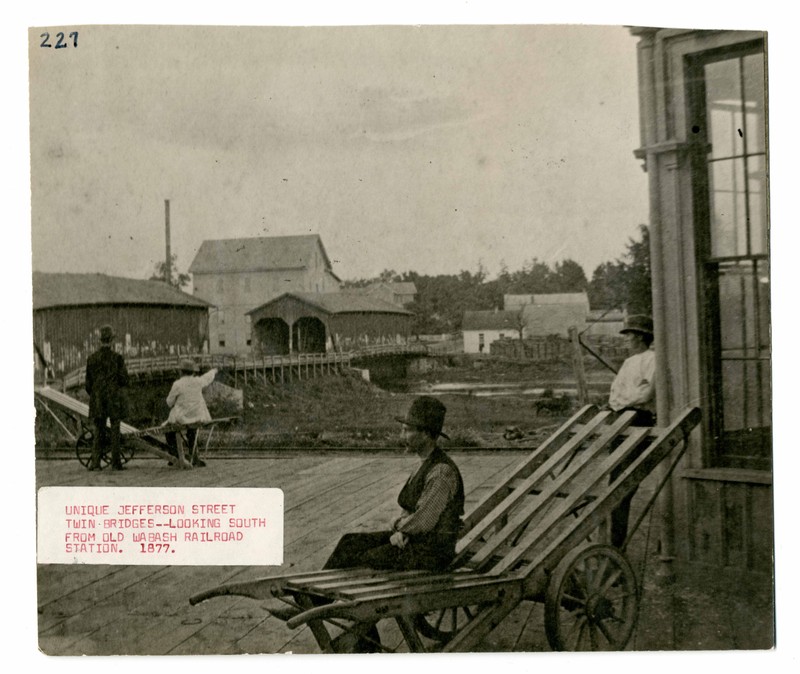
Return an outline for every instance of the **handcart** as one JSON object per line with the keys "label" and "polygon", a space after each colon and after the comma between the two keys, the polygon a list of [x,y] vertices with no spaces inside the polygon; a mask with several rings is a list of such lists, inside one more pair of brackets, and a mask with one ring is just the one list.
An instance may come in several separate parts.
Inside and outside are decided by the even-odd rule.
{"label": "handcart", "polygon": [[[209,447],[213,432],[217,425],[234,421],[238,417],[223,417],[204,422],[189,424],[165,424],[143,429],[139,429],[122,421],[120,425],[120,458],[124,464],[132,459],[137,448],[150,452],[179,468],[191,469],[199,455],[199,432],[195,435],[194,442],[189,446],[186,431],[190,429],[208,429],[204,449]],[[64,393],[48,387],[37,387],[34,391],[36,400],[52,417],[75,444],[77,458],[82,465],[88,466],[91,459],[94,431],[89,418],[89,409],[88,405]],[[175,432],[177,440],[177,456],[174,455],[164,435],[169,432]],[[101,465],[109,465],[111,458],[106,451],[101,456]]]}
{"label": "handcart", "polygon": [[[699,408],[688,409],[666,428],[632,427],[633,412],[618,414],[586,406],[507,474],[500,485],[467,515],[455,558],[448,572],[411,571],[391,572],[360,568],[298,573],[222,585],[190,597],[191,604],[230,594],[261,600],[278,597],[296,611],[286,622],[289,629],[308,625],[322,652],[349,652],[368,635],[372,626],[393,619],[397,624],[409,652],[439,651],[456,652],[473,650],[521,601],[544,602],[546,639],[554,650],[623,650],[632,636],[638,616],[641,584],[625,554],[625,546],[648,512],[686,449],[688,435],[701,419]],[[627,541],[619,549],[603,542],[606,523],[613,510],[665,459],[669,460],[648,503],[630,529]],[[380,650],[392,650],[378,643]]]}

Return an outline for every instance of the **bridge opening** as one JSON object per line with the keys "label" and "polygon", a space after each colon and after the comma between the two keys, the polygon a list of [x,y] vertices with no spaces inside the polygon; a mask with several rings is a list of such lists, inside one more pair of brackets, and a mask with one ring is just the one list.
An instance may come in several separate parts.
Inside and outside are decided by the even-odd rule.
{"label": "bridge opening", "polygon": [[254,330],[256,341],[255,347],[262,355],[287,355],[290,351],[290,332],[288,324],[280,318],[266,318],[261,320],[255,325]]}
{"label": "bridge opening", "polygon": [[313,317],[302,317],[296,321],[292,327],[292,337],[294,349],[297,353],[326,353],[326,329],[324,324],[320,319]]}

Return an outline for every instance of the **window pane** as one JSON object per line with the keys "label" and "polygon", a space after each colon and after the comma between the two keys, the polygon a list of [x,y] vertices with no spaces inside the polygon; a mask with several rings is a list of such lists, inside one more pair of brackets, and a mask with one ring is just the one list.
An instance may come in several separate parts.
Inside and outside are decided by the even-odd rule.
{"label": "window pane", "polygon": [[765,83],[764,60],[763,54],[753,54],[743,58],[744,93],[746,121],[746,144],[748,153],[766,152],[766,141],[765,118],[764,112],[765,104]]}
{"label": "window pane", "polygon": [[741,154],[743,150],[743,141],[738,131],[744,132],[741,103],[739,59],[733,59],[709,64],[705,66],[706,93],[706,108],[709,127],[708,134],[711,145],[711,158],[729,157],[736,154]]}
{"label": "window pane", "polygon": [[768,361],[725,361],[722,368],[723,408],[723,428],[725,432],[771,427],[770,365]]}
{"label": "window pane", "polygon": [[747,157],[748,175],[749,208],[751,247],[751,254],[766,254],[768,250],[767,197],[767,190],[765,165],[766,161],[763,155]]}
{"label": "window pane", "polygon": [[713,162],[710,167],[711,199],[711,222],[712,256],[717,257],[743,255],[747,253],[746,236],[746,209],[744,179],[744,160],[740,159]]}
{"label": "window pane", "polygon": [[723,420],[723,427],[724,431],[738,430],[745,427],[745,410],[748,403],[745,386],[745,361],[725,361],[722,365]]}
{"label": "window pane", "polygon": [[764,365],[760,360],[747,362],[745,370],[746,376],[745,385],[747,394],[750,398],[746,411],[746,424],[748,428],[757,428],[769,425],[765,411],[766,397],[761,387],[762,379],[761,373]]}
{"label": "window pane", "polygon": [[771,351],[771,327],[770,322],[771,310],[770,287],[770,276],[769,265],[766,260],[762,260],[757,263],[758,313],[759,345],[762,351],[761,355],[768,356]]}
{"label": "window pane", "polygon": [[752,262],[720,264],[719,275],[720,337],[723,356],[748,356],[752,357],[756,355],[756,333]]}
{"label": "window pane", "polygon": [[762,415],[763,419],[759,426],[767,427],[771,427],[772,417],[772,400],[771,385],[772,381],[771,374],[771,361],[765,360],[761,362],[760,372],[761,380],[760,384],[763,398],[763,410]]}

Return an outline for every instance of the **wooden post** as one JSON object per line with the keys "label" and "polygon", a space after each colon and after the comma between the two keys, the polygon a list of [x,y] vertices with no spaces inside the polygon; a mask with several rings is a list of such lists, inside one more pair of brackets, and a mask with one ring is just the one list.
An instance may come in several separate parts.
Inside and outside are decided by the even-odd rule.
{"label": "wooden post", "polygon": [[569,337],[572,344],[572,353],[573,369],[576,377],[578,400],[580,405],[586,405],[589,399],[588,390],[584,368],[582,348],[580,342],[576,326],[571,326],[568,331]]}
{"label": "wooden post", "polygon": [[165,236],[166,240],[165,255],[164,282],[169,285],[171,284],[171,243],[170,220],[170,203],[168,199],[165,202]]}

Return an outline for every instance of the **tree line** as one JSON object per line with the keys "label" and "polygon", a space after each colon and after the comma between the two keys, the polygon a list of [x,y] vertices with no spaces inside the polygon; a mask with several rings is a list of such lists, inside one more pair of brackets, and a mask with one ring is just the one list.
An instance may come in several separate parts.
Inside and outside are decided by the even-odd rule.
{"label": "tree line", "polygon": [[513,271],[504,266],[496,278],[490,279],[481,264],[475,272],[464,270],[457,274],[426,275],[411,271],[401,273],[388,269],[374,278],[345,281],[345,289],[363,287],[375,282],[414,282],[417,291],[416,300],[406,307],[414,314],[412,331],[416,334],[435,334],[459,331],[465,311],[502,309],[504,294],[541,294],[586,292],[593,310],[625,309],[630,313],[652,314],[649,231],[646,225],[640,225],[637,237],[630,237],[622,257],[601,264],[595,269],[589,281],[581,264],[568,258],[551,266],[534,257],[520,269]]}
{"label": "tree line", "polygon": [[[414,282],[417,291],[416,300],[406,307],[414,314],[412,329],[415,334],[438,334],[459,331],[465,311],[502,309],[504,294],[540,294],[586,292],[593,310],[625,309],[630,314],[639,313],[652,314],[649,228],[640,224],[636,237],[629,238],[621,258],[598,265],[589,281],[581,264],[568,258],[551,266],[533,257],[520,269],[512,271],[504,265],[496,278],[490,279],[481,264],[475,272],[464,270],[457,274],[425,275],[414,271],[398,272],[387,269],[376,277],[344,281],[344,289],[363,287],[375,282]],[[178,272],[177,256],[173,253],[169,270],[170,284],[179,289],[185,288],[191,280],[190,274]],[[168,271],[164,261],[155,264],[149,279],[164,281]]]}

